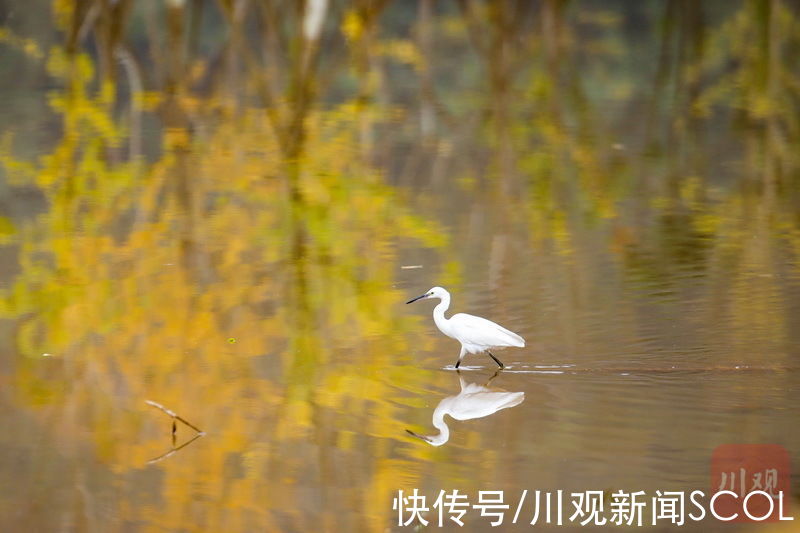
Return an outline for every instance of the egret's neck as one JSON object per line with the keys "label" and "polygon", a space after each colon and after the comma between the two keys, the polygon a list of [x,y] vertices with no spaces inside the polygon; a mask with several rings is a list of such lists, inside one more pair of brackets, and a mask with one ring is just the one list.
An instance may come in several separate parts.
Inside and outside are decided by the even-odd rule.
{"label": "egret's neck", "polygon": [[445,294],[441,299],[440,303],[436,305],[433,311],[433,317],[436,324],[439,329],[446,334],[448,329],[448,320],[443,313],[449,308],[450,302],[450,294]]}
{"label": "egret's neck", "polygon": [[434,446],[440,446],[448,441],[450,432],[448,427],[444,420],[444,416],[448,411],[440,405],[434,411],[432,419],[433,425],[440,431],[440,435],[430,436],[429,439],[429,443]]}

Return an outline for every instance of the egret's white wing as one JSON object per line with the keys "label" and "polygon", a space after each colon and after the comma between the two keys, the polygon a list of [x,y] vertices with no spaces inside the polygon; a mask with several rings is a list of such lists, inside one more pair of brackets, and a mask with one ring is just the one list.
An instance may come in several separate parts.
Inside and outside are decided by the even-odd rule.
{"label": "egret's white wing", "polygon": [[459,313],[452,316],[450,320],[450,326],[457,339],[463,343],[467,343],[482,346],[492,347],[495,346],[510,346],[525,347],[525,340],[517,334],[489,320],[473,315],[463,313]]}
{"label": "egret's white wing", "polygon": [[518,405],[524,400],[525,396],[524,392],[486,391],[458,396],[457,401],[452,405],[448,414],[458,420],[468,420],[488,416],[495,413],[500,410]]}

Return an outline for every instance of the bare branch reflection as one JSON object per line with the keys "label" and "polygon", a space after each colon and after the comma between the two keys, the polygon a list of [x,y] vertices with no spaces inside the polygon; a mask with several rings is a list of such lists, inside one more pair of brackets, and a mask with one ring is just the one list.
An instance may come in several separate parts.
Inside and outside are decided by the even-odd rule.
{"label": "bare branch reflection", "polygon": [[147,460],[147,464],[153,464],[161,461],[171,456],[182,449],[186,447],[196,440],[205,435],[205,433],[197,433],[190,439],[179,446],[175,447],[174,436],[173,437],[173,444],[171,449],[163,454],[156,457],[148,461]]}

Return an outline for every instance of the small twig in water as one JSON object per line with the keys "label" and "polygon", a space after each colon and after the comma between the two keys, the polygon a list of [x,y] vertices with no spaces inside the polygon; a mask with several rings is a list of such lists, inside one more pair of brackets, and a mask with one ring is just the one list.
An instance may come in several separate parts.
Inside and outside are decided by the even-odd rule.
{"label": "small twig in water", "polygon": [[194,430],[199,434],[205,434],[205,432],[201,430],[183,418],[173,411],[156,402],[149,400],[145,400],[146,403],[161,410],[173,418],[173,427],[172,429],[173,437],[176,431],[175,419],[181,422]]}

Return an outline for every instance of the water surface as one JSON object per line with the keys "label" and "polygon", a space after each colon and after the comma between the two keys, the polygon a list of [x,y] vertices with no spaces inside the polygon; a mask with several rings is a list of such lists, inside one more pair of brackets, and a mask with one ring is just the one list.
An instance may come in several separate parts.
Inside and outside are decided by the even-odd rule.
{"label": "water surface", "polygon": [[[479,491],[502,491],[510,507],[502,528],[528,531],[534,508],[522,507],[516,526],[510,523],[523,492],[710,491],[710,454],[723,443],[779,443],[796,459],[800,443],[800,268],[798,63],[800,15],[790,2],[422,2],[331,5],[316,27],[313,1],[305,11],[278,3],[100,4],[89,13],[56,1],[48,17],[8,8],[1,32],[0,124],[0,422],[0,526],[9,531],[400,531],[392,499],[417,489],[431,505],[441,490],[459,490],[476,503]],[[430,301],[403,304],[436,284],[451,290],[453,311],[485,316],[524,336],[527,347],[494,352],[508,366],[501,374],[488,356],[468,355],[460,374],[453,369],[460,346],[434,328]],[[437,447],[406,433],[437,434],[431,420],[440,401],[458,396],[464,386],[524,394],[524,400],[467,420],[446,419],[450,438]],[[682,527],[700,532],[749,528],[705,520]],[[489,520],[473,508],[462,530],[486,531]],[[202,436],[155,406],[154,401],[202,430]]]}

